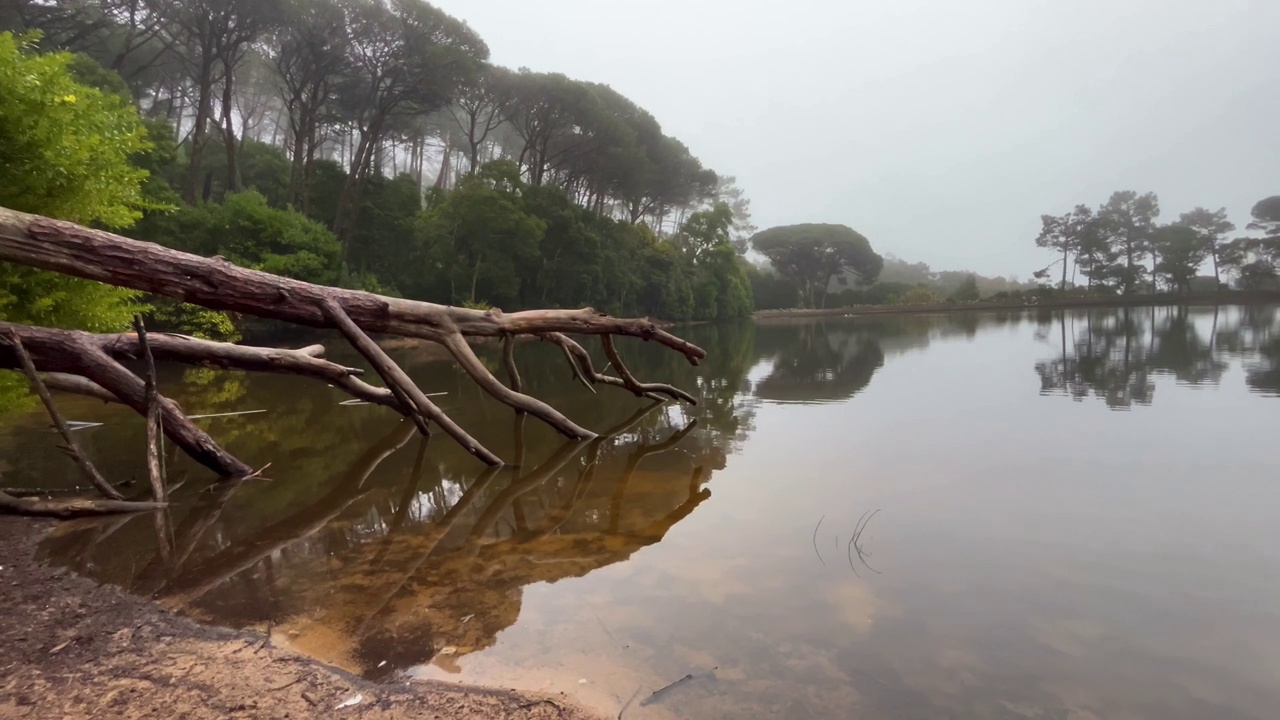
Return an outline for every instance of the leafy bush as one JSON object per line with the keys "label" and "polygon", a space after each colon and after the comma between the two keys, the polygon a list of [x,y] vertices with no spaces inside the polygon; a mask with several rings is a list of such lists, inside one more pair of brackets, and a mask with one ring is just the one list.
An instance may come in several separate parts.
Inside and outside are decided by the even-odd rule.
{"label": "leafy bush", "polygon": [[[147,150],[146,131],[136,112],[123,98],[76,82],[69,69],[75,58],[67,53],[36,54],[33,36],[18,37],[0,32],[0,206],[82,223],[123,229],[133,223],[147,204],[140,189],[148,173],[129,164],[130,156]],[[142,308],[135,292],[8,263],[0,263],[0,318],[9,322],[117,332],[128,327],[132,315]],[[8,377],[0,382],[0,407],[16,403],[22,385]]]}
{"label": "leafy bush", "polygon": [[336,285],[341,277],[341,246],[330,231],[298,212],[270,207],[263,195],[254,190],[227,195],[225,202],[182,208],[168,214],[148,217],[139,227],[139,234],[146,239],[180,250],[209,257],[220,256],[237,265],[319,284]]}

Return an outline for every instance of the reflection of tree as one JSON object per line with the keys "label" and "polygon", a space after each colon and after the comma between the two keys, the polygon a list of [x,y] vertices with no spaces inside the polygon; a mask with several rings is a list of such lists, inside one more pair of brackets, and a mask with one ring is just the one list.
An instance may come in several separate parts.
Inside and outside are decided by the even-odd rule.
{"label": "reflection of tree", "polygon": [[[699,438],[697,419],[681,425],[670,404],[645,404],[593,443],[565,442],[539,462],[467,476],[421,450],[413,455],[408,475],[385,471],[389,460],[412,437],[413,427],[403,422],[359,455],[348,469],[279,519],[246,532],[237,528],[238,513],[223,509],[241,499],[252,483],[217,486],[174,523],[162,541],[149,540],[149,554],[131,551],[125,563],[114,545],[100,545],[107,533],[119,541],[124,529],[99,523],[70,526],[44,543],[44,553],[188,611],[240,625],[274,618],[298,647],[362,673],[384,674],[434,658],[447,645],[463,653],[491,645],[497,633],[517,619],[524,585],[579,576],[629,557],[637,549],[656,542],[708,497],[709,469],[723,463],[723,454]],[[151,530],[150,523],[134,522],[130,550],[136,550]],[[515,444],[526,445],[524,423],[516,420]]]}
{"label": "reflection of tree", "polygon": [[1270,396],[1280,396],[1280,317],[1275,306],[1251,306],[1243,308],[1238,321],[1220,330],[1216,335],[1216,343],[1223,353],[1239,356],[1243,359],[1246,373],[1246,384],[1254,390]]}
{"label": "reflection of tree", "polygon": [[1195,313],[1185,307],[1157,308],[1153,307],[1054,313],[1052,317],[1042,318],[1043,336],[1058,335],[1060,350],[1056,357],[1036,363],[1042,394],[1064,394],[1078,400],[1092,395],[1103,399],[1114,410],[1151,403],[1155,387],[1153,375],[1172,375],[1179,383],[1193,385],[1218,384],[1228,366],[1225,356],[1236,355],[1246,358],[1247,381],[1252,388],[1265,389],[1269,371],[1276,367],[1267,354],[1269,338],[1276,337],[1273,311],[1251,307],[1229,312],[1219,308]]}
{"label": "reflection of tree", "polygon": [[769,374],[755,386],[755,394],[763,399],[779,401],[827,401],[848,399],[869,385],[873,375],[884,363],[884,355],[876,337],[857,324],[845,323],[807,322],[776,324],[758,329],[758,349],[766,356],[772,353],[772,368]]}

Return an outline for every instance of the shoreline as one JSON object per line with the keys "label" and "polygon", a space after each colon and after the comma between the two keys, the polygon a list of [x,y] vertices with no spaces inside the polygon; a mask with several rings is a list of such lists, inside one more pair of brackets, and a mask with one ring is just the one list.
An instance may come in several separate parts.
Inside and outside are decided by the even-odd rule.
{"label": "shoreline", "polygon": [[1168,306],[1173,305],[1202,306],[1244,305],[1280,303],[1280,291],[1237,291],[1228,293],[1165,294],[1151,295],[1049,299],[1033,303],[1019,301],[966,303],[968,304],[942,303],[923,305],[869,305],[833,308],[798,308],[779,310],[759,310],[752,313],[751,320],[763,320],[820,317],[932,314],[964,312],[997,311],[1058,310],[1122,307]]}
{"label": "shoreline", "polygon": [[[33,719],[166,717],[203,718],[366,718],[384,720],[451,718],[459,720],[601,720],[565,696],[428,681],[371,682],[305,655],[276,646],[266,634],[210,626],[175,614],[148,600],[35,559],[36,545],[57,522],[5,516],[0,517],[0,546],[6,549],[0,564],[0,599],[7,607],[0,636],[0,717]],[[341,709],[336,706],[359,695],[361,702]]]}

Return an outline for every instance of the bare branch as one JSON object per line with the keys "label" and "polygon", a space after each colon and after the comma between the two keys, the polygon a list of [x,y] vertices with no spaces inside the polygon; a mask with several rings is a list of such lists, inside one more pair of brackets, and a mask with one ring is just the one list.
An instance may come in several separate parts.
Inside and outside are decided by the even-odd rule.
{"label": "bare branch", "polygon": [[155,363],[147,341],[147,333],[141,315],[135,315],[134,324],[137,335],[139,347],[144,360],[146,369],[145,390],[147,407],[146,424],[146,437],[148,474],[155,502],[166,503],[167,496],[161,463],[159,435],[160,425],[160,410],[158,384]]}
{"label": "bare branch", "polygon": [[67,424],[58,411],[51,395],[38,373],[35,365],[17,333],[10,331],[8,335],[8,339],[33,390],[42,401],[55,427],[62,437],[68,453],[86,477],[104,497],[114,500],[123,500],[124,496],[106,481],[82,450]]}
{"label": "bare branch", "polygon": [[339,305],[331,299],[322,300],[325,313],[358,351],[368,359],[395,394],[399,395],[403,404],[416,410],[415,414],[421,421],[420,430],[429,435],[425,427],[427,419],[437,424],[467,450],[490,466],[501,465],[503,461],[473,438],[442,411],[418,388],[404,371],[375,343],[359,328]]}

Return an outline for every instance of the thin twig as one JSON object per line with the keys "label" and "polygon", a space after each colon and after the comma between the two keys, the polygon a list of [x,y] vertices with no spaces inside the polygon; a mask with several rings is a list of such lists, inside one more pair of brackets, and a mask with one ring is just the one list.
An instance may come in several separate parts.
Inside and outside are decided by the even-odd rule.
{"label": "thin twig", "polygon": [[553,700],[547,699],[540,699],[532,701],[526,702],[518,706],[518,709],[525,710],[543,704],[549,704],[557,709],[558,712],[562,714],[563,710],[561,706]]}
{"label": "thin twig", "polygon": [[631,697],[622,707],[617,717],[617,720],[622,720],[624,714],[639,694],[641,692],[642,686],[639,685]]}
{"label": "thin twig", "polygon": [[272,619],[269,618],[264,638],[261,644],[255,649],[254,653],[255,655],[270,644],[271,634],[270,636],[274,623]]}
{"label": "thin twig", "polygon": [[299,676],[290,682],[276,687],[268,688],[268,691],[277,691],[285,689],[311,677],[311,673],[307,672]]}
{"label": "thin twig", "polygon": [[[857,552],[859,559],[863,565],[877,574],[883,574],[869,564],[866,559],[870,555],[861,548],[860,540],[867,527],[876,514],[880,512],[879,508],[869,513],[865,512],[855,527],[856,528],[848,546]],[[849,558],[851,570],[853,566],[851,554]],[[858,575],[856,569],[854,569],[855,575]]]}
{"label": "thin twig", "polygon": [[823,560],[817,545],[817,535],[821,524],[825,518],[825,513],[817,523],[813,532],[813,546],[820,562],[825,566],[825,561]]}
{"label": "thin twig", "polygon": [[18,333],[11,331],[8,338],[33,389],[43,402],[55,426],[65,441],[68,453],[99,492],[107,498],[114,500],[123,500],[124,496],[107,482],[80,448],[71,431],[57,410],[52,397],[37,371],[33,360],[23,345]]}
{"label": "thin twig", "polygon": [[[255,410],[222,413],[198,415],[190,415],[187,419],[203,419],[227,417],[265,413],[269,411],[265,409]],[[359,402],[368,402],[366,401],[356,401]]]}

